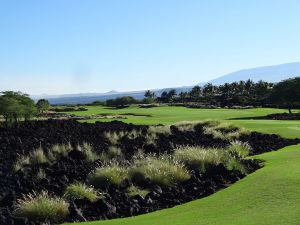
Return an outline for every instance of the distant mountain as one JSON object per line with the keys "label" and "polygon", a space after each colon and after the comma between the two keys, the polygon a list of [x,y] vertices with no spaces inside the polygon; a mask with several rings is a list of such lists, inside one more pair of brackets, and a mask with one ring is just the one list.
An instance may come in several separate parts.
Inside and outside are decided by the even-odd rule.
{"label": "distant mountain", "polygon": [[270,82],[279,82],[279,81],[293,77],[300,76],[300,62],[296,62],[294,63],[290,63],[271,66],[260,67],[249,69],[242,70],[230,73],[213,80],[209,82],[218,85],[223,84],[227,82],[229,83],[242,80],[246,80],[250,79],[256,82],[260,80],[262,80]]}
{"label": "distant mountain", "polygon": [[[218,85],[223,84],[227,82],[229,83],[237,81],[246,80],[250,79],[256,82],[260,80],[271,82],[278,82],[285,79],[293,77],[300,76],[300,62],[296,62],[294,63],[290,63],[271,66],[260,67],[249,69],[242,70],[230,73],[208,82]],[[54,95],[32,96],[32,98],[36,100],[42,98],[48,99],[51,104],[83,104],[90,103],[94,101],[104,101],[108,99],[111,99],[124,96],[131,96],[137,99],[142,99],[144,96],[145,90],[130,92],[118,92],[114,90],[106,93],[84,93],[76,94],[58,95]],[[183,86],[185,87],[168,88],[151,90],[156,93],[157,96],[160,96],[163,91],[167,91],[171,89],[176,89],[177,93],[184,91],[190,91],[193,86]],[[200,83],[201,86],[206,83]]]}

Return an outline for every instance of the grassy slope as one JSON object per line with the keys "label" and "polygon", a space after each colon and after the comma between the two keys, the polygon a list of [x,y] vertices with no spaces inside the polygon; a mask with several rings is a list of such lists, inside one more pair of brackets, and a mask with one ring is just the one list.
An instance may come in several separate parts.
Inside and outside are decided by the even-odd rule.
{"label": "grassy slope", "polygon": [[[128,119],[119,119],[122,121],[137,124],[171,124],[179,121],[190,120],[217,119],[226,120],[226,119],[239,118],[239,120],[231,120],[230,122],[241,125],[252,130],[268,133],[273,133],[292,138],[300,137],[300,121],[281,121],[259,120],[243,120],[241,118],[261,116],[273,113],[277,113],[286,112],[286,110],[265,108],[241,110],[229,109],[190,109],[183,107],[165,107],[158,107],[146,109],[135,107],[131,107],[119,110],[111,109],[107,109],[104,107],[88,107],[89,111],[83,112],[73,112],[77,115],[89,115],[105,113],[114,114],[119,114],[134,113],[142,115],[151,115],[151,117],[137,116],[126,116]],[[107,119],[98,119],[98,121],[111,121]],[[86,122],[94,122],[97,120],[89,120]]]}
{"label": "grassy slope", "polygon": [[266,161],[265,167],[248,176],[230,187],[208,197],[179,206],[173,208],[131,218],[82,223],[82,225],[174,225],[214,225],[230,225],[272,225],[299,224],[300,218],[300,145],[296,146],[290,146],[279,151],[263,154],[255,157]]}

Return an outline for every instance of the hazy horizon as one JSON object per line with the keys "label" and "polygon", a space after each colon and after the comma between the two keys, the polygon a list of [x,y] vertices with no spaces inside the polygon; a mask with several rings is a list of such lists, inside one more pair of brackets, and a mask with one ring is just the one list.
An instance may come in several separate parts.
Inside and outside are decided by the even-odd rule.
{"label": "hazy horizon", "polygon": [[21,91],[34,95],[47,94],[51,95],[79,93],[101,93],[115,90],[120,92],[186,86],[208,81],[218,77],[238,70],[300,61],[300,26],[300,2],[296,0],[277,0],[269,1],[249,0],[238,2],[232,0],[224,1],[209,1],[205,2],[193,0],[187,1],[180,0],[150,1],[121,0],[103,1],[92,0],[88,1],[55,0],[35,1],[5,1],[0,1],[0,91],[9,90]]}

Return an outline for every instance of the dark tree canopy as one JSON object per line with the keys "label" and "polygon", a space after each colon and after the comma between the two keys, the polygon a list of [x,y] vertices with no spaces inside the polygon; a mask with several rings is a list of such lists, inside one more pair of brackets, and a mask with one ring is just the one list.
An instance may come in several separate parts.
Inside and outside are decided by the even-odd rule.
{"label": "dark tree canopy", "polygon": [[124,106],[132,104],[137,104],[138,102],[139,101],[134,98],[130,96],[125,96],[123,97],[122,97],[114,99],[110,99],[106,101],[106,105],[109,106],[115,107],[118,106]]}
{"label": "dark tree canopy", "polygon": [[5,92],[1,92],[0,101],[0,115],[2,115],[7,123],[17,122],[20,120],[25,119],[23,120],[28,120],[33,116],[35,115],[36,111],[36,107],[33,100],[29,98],[30,97],[26,94],[20,92],[6,91]]}
{"label": "dark tree canopy", "polygon": [[286,106],[291,114],[292,113],[291,109],[295,106],[293,105],[299,105],[300,103],[300,77],[295,77],[297,78],[293,78],[282,81],[275,85],[274,86],[272,90],[270,98],[272,102],[277,103],[282,105],[286,105]]}
{"label": "dark tree canopy", "polygon": [[190,92],[190,96],[193,98],[197,98],[201,97],[202,91],[201,87],[197,85],[198,86],[194,86]]}
{"label": "dark tree canopy", "polygon": [[145,98],[149,98],[154,99],[155,97],[155,93],[149,90],[147,90],[144,95]]}
{"label": "dark tree canopy", "polygon": [[41,100],[38,100],[37,104],[36,104],[38,112],[42,114],[50,108],[50,104],[48,100],[44,99],[39,99]]}

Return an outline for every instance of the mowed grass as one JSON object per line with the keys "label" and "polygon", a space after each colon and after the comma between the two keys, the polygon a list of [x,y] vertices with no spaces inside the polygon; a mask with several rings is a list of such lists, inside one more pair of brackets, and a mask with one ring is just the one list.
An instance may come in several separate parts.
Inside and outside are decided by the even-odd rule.
{"label": "mowed grass", "polygon": [[253,157],[265,161],[265,167],[239,181],[235,184],[208,197],[190,202],[170,209],[167,209],[131,218],[119,219],[81,223],[81,225],[178,225],[275,225],[298,225],[300,220],[300,145],[283,148],[278,151],[264,154]]}
{"label": "mowed grass", "polygon": [[[290,146],[277,151],[264,154],[252,157],[265,161],[265,166],[261,169],[250,175],[226,189],[222,190],[211,196],[184,204],[180,206],[130,218],[80,223],[80,225],[190,225],[273,225],[300,224],[300,145],[295,146]],[[251,130],[267,133],[274,133],[289,138],[300,138],[300,121],[249,120],[247,117],[253,117],[276,113],[286,112],[285,110],[277,109],[254,109],[242,110],[220,109],[189,109],[181,107],[163,107],[147,109],[142,109],[134,107],[120,110],[106,109],[103,107],[91,107],[88,112],[82,112],[88,114],[98,114],[103,113],[122,114],[131,113],[152,115],[149,117],[126,116],[128,117],[122,121],[138,124],[171,124],[180,121],[185,121],[209,119],[213,119],[228,120],[232,123],[243,126]]]}
{"label": "mowed grass", "polygon": [[[189,121],[209,119],[228,120],[232,123],[242,126],[251,130],[272,134],[278,134],[284,137],[293,138],[300,138],[300,121],[286,121],[264,120],[250,120],[246,118],[262,116],[274,113],[280,113],[287,112],[287,110],[281,109],[264,108],[250,109],[193,109],[182,107],[172,107],[168,106],[149,108],[148,109],[136,107],[131,107],[123,109],[113,109],[101,106],[93,106],[87,107],[89,111],[77,112],[72,112],[72,114],[79,115],[86,115],[109,114],[119,115],[124,114],[130,114],[145,115],[143,116],[126,115],[126,119],[117,119],[127,123],[155,125],[156,124],[172,124],[181,121]],[[90,120],[82,121],[92,123],[96,121],[111,121],[116,119],[98,119],[96,120]],[[300,110],[294,110],[295,112]]]}

